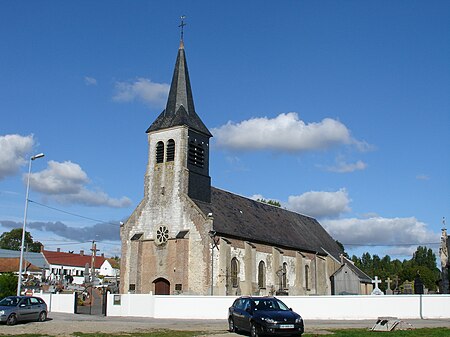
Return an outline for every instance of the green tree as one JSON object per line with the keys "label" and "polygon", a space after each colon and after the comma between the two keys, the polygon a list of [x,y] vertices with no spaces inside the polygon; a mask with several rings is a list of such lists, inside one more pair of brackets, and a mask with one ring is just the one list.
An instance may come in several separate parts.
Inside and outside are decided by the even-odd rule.
{"label": "green tree", "polygon": [[17,286],[18,278],[12,273],[4,273],[0,275],[0,299],[1,299],[7,296],[11,296],[16,294],[17,290]]}
{"label": "green tree", "polygon": [[338,240],[335,240],[337,244],[341,249],[343,253],[343,255],[347,258],[349,258],[349,256],[347,252],[345,252],[345,248],[343,244]]}
{"label": "green tree", "polygon": [[[17,250],[15,251],[21,250],[22,234],[22,228],[16,228],[8,232],[4,232],[0,237],[0,248],[2,249]],[[24,242],[25,246],[31,252],[40,252],[41,247],[42,243],[33,240],[33,239],[29,231],[25,231],[25,238]]]}
{"label": "green tree", "polygon": [[[387,255],[382,258],[375,254],[372,256],[367,252],[363,254],[361,258],[354,255],[352,256],[352,260],[358,268],[359,268],[371,277],[377,276],[381,279],[385,281],[388,277],[394,280],[398,277],[399,285],[406,281],[414,281],[418,272],[424,284],[430,291],[436,290],[436,283],[440,276],[440,272],[436,265],[436,257],[432,250],[425,247],[419,246],[410,260],[405,260],[401,261],[397,259],[392,261],[390,256]],[[384,291],[386,286],[384,282],[380,285],[380,289]]]}
{"label": "green tree", "polygon": [[281,207],[281,203],[278,201],[274,200],[258,199],[257,200],[257,201],[265,203],[273,206],[280,207]]}
{"label": "green tree", "polygon": [[412,259],[415,265],[428,267],[430,270],[434,270],[436,267],[436,257],[431,248],[429,249],[426,247],[419,246],[414,254]]}

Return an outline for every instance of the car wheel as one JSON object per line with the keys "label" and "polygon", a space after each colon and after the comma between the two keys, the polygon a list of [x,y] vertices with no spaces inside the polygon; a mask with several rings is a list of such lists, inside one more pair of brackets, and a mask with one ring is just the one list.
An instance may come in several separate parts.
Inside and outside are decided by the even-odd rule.
{"label": "car wheel", "polygon": [[40,313],[38,317],[38,321],[40,322],[42,322],[46,321],[47,317],[47,313],[44,311],[40,312]]}
{"label": "car wheel", "polygon": [[232,317],[229,317],[228,321],[229,327],[229,332],[237,332],[237,329],[234,323],[234,321]]}
{"label": "car wheel", "polygon": [[15,314],[11,314],[7,319],[6,324],[9,325],[15,325],[17,322],[17,318]]}
{"label": "car wheel", "polygon": [[251,323],[250,334],[251,337],[259,337],[259,334],[257,325],[255,323]]}

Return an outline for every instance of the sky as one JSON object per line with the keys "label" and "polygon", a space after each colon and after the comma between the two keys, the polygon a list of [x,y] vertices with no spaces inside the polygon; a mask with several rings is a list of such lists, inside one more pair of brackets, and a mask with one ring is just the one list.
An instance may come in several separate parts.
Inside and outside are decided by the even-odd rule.
{"label": "sky", "polygon": [[185,14],[184,43],[196,111],[213,135],[210,148],[210,174],[213,186],[247,197],[277,200],[285,208],[317,218],[332,236],[344,244],[347,253],[359,256],[365,252],[402,259],[409,258],[419,245],[426,246],[438,253],[443,217],[450,218],[449,192],[450,188],[450,1],[254,1],[23,1],[0,1],[0,234],[23,225],[27,175],[31,156],[44,152],[45,157],[33,160],[26,229],[49,250],[76,251],[90,249],[92,240],[96,241],[99,252],[111,256],[120,255],[119,223],[126,220],[143,198],[143,187],[148,151],[146,131],[165,106],[180,39],[180,16]]}

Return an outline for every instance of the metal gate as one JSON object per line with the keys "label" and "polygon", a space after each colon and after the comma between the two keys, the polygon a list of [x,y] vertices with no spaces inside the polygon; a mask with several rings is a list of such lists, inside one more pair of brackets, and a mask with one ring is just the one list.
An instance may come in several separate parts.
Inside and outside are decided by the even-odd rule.
{"label": "metal gate", "polygon": [[105,288],[101,288],[88,287],[84,291],[80,292],[76,292],[75,299],[75,314],[101,315],[106,316],[107,298],[107,293]]}

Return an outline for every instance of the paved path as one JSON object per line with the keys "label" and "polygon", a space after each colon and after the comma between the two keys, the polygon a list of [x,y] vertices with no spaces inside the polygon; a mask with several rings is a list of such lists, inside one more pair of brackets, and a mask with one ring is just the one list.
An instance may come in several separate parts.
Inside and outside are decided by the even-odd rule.
{"label": "paved path", "polygon": [[[49,319],[45,322],[40,323],[36,322],[22,323],[15,326],[1,326],[0,334],[10,335],[31,333],[38,334],[46,334],[54,336],[71,336],[75,332],[100,332],[107,333],[130,332],[141,332],[156,329],[187,330],[194,331],[204,331],[206,336],[222,337],[245,336],[227,332],[227,320],[185,320],[163,319],[132,317],[110,317],[87,315],[56,313],[49,313]],[[371,328],[376,320],[342,320],[338,321],[328,320],[305,320],[306,333],[326,334],[328,329],[365,328]],[[409,320],[405,319],[404,321],[416,328],[431,327],[445,327],[450,328],[450,320]]]}

